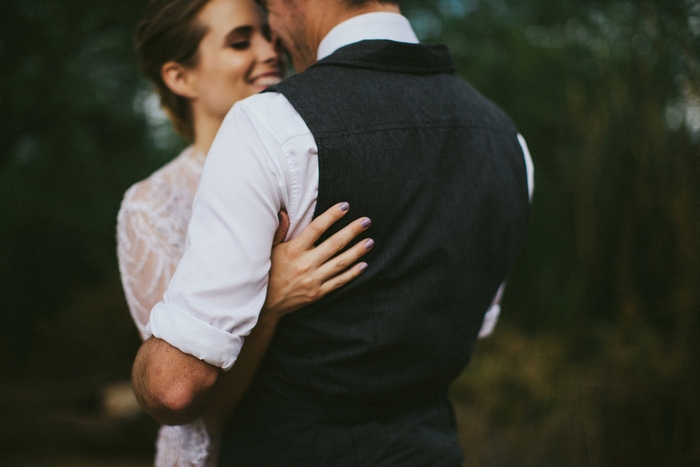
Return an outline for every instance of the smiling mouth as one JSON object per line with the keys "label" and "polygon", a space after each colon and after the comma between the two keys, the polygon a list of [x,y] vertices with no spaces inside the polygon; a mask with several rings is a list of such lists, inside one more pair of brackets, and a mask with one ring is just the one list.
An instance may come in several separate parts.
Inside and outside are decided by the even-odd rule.
{"label": "smiling mouth", "polygon": [[282,80],[280,76],[275,74],[268,75],[262,76],[253,80],[252,84],[256,86],[265,88],[279,84]]}

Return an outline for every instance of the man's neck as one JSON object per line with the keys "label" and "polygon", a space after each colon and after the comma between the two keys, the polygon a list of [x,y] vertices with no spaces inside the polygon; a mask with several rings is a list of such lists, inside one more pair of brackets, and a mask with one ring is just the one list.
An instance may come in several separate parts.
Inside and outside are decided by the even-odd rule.
{"label": "man's neck", "polygon": [[[378,12],[401,13],[400,9],[398,5],[375,2],[370,2],[359,7],[351,8],[345,7],[343,2],[329,2],[326,0],[318,0],[321,5],[315,7],[309,8],[307,18],[308,30],[306,30],[309,49],[315,53],[324,37],[336,26],[341,23],[356,16],[368,13]],[[308,62],[300,65],[303,70],[315,62],[315,54],[314,57],[309,57]]]}
{"label": "man's neck", "polygon": [[336,26],[341,23],[356,16],[368,13],[380,12],[395,13],[400,14],[401,12],[399,6],[394,4],[376,3],[370,2],[364,6],[345,11],[338,15],[333,24],[330,24],[320,37],[316,45],[318,46],[323,38]]}

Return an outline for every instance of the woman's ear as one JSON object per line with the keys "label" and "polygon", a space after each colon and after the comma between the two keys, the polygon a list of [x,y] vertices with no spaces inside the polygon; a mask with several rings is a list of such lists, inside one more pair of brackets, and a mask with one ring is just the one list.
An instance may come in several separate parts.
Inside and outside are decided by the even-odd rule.
{"label": "woman's ear", "polygon": [[194,85],[194,78],[193,73],[182,65],[173,61],[165,63],[161,69],[161,77],[170,90],[177,95],[190,99],[195,99],[197,96],[196,89]]}

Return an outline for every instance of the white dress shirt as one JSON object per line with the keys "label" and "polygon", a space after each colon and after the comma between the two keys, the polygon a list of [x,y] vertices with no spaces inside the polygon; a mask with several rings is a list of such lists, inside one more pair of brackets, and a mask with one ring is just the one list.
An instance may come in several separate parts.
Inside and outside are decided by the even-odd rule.
{"label": "white dress shirt", "polygon": [[[283,207],[289,215],[290,227],[287,238],[294,238],[311,222],[316,205],[318,182],[317,146],[307,125],[285,97],[277,93],[263,93],[238,102],[225,118],[207,157],[189,226],[186,249],[162,301],[153,308],[147,331],[185,352],[223,369],[230,369],[239,354],[243,338],[252,330],[265,300],[272,240],[278,224],[277,214]],[[323,58],[343,46],[366,39],[381,39],[416,43],[417,39],[407,19],[401,15],[390,13],[370,13],[351,18],[332,29],[319,45],[318,57]],[[531,179],[531,163],[524,140],[520,139],[528,166],[528,183]],[[362,217],[362,212],[353,212],[351,205],[349,216]]]}

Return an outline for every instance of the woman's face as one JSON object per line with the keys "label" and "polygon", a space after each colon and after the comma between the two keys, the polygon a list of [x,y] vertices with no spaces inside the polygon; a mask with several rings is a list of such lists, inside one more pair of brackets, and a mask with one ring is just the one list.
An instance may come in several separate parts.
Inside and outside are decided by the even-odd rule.
{"label": "woman's face", "polygon": [[198,50],[199,60],[195,68],[188,71],[195,93],[193,105],[198,105],[208,116],[222,120],[235,103],[281,81],[283,71],[279,53],[270,37],[269,28],[262,12],[253,0],[211,0],[201,11],[198,16],[199,23],[208,27],[208,31],[200,43]]}

